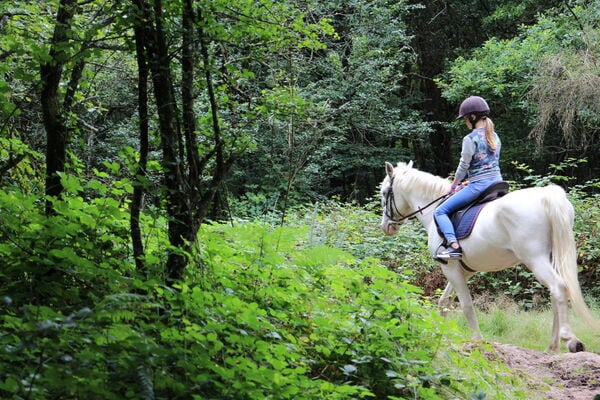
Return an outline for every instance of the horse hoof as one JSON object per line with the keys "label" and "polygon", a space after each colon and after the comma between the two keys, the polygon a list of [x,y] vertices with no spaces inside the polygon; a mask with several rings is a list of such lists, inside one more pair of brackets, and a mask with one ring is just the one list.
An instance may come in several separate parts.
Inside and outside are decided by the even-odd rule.
{"label": "horse hoof", "polygon": [[572,353],[581,352],[585,350],[585,347],[583,343],[577,339],[572,339],[567,342],[567,346],[568,350]]}

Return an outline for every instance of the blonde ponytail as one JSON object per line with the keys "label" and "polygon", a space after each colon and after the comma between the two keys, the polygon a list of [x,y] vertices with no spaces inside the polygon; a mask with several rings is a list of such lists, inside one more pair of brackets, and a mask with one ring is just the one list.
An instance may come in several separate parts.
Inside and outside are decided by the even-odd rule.
{"label": "blonde ponytail", "polygon": [[485,117],[486,125],[485,131],[486,139],[488,146],[490,150],[495,151],[497,148],[498,143],[497,142],[496,137],[494,134],[494,126],[493,122],[489,117]]}

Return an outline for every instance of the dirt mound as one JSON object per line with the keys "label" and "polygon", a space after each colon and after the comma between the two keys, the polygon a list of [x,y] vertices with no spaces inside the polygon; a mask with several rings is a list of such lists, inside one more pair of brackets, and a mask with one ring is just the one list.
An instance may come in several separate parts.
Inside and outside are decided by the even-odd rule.
{"label": "dirt mound", "polygon": [[600,355],[588,352],[568,353],[553,354],[540,352],[511,345],[494,343],[495,357],[512,369],[518,371],[531,386],[532,390],[541,398],[551,400],[600,400]]}

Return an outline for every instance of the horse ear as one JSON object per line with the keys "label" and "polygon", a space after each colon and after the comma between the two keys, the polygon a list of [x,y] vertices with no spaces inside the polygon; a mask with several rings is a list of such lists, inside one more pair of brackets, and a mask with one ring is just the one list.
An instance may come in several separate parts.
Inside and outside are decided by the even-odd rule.
{"label": "horse ear", "polygon": [[407,165],[407,169],[411,169],[413,166],[413,162],[411,159]]}
{"label": "horse ear", "polygon": [[387,175],[391,178],[393,177],[394,169],[393,165],[391,163],[387,162],[386,161],[385,166]]}

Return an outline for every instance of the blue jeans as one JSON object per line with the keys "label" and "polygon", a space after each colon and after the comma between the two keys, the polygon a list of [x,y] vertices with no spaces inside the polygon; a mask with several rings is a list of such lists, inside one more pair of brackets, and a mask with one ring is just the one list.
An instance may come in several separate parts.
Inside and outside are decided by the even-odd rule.
{"label": "blue jeans", "polygon": [[434,217],[441,231],[449,244],[457,241],[455,231],[449,216],[453,212],[473,201],[486,189],[492,184],[502,179],[496,177],[472,182],[451,196],[435,209]]}

